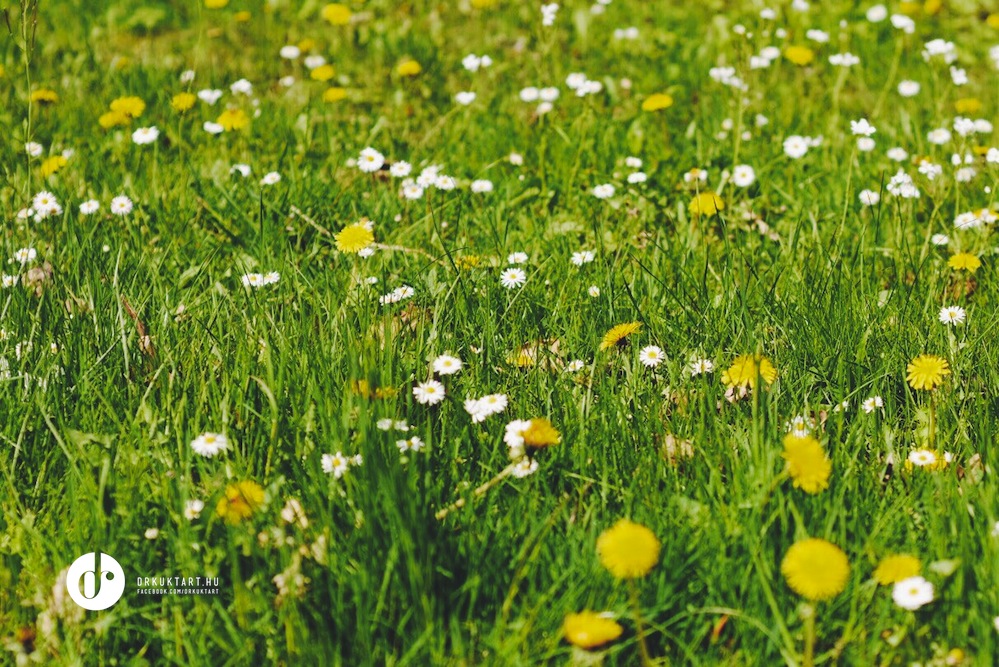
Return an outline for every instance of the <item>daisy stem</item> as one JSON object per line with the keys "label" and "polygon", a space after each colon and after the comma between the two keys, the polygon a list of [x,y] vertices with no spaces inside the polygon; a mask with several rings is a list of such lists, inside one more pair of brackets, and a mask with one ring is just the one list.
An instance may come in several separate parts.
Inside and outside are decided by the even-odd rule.
{"label": "daisy stem", "polygon": [[[477,498],[483,495],[512,473],[515,467],[517,462],[513,462],[488,481],[476,488],[472,494],[473,498]],[[447,507],[438,511],[435,515],[435,519],[442,520],[451,512],[461,508],[466,504],[466,498],[461,498],[456,501]]]}
{"label": "daisy stem", "polygon": [[638,587],[634,579],[628,579],[629,598],[633,609],[636,631],[639,647],[642,667],[651,667],[652,661],[645,638],[645,626],[641,612]]}

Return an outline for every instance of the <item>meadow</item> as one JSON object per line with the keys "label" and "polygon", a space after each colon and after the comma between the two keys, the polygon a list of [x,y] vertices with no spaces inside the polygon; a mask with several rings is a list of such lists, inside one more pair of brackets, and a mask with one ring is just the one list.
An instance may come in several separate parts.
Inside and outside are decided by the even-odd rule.
{"label": "meadow", "polygon": [[[997,242],[999,16],[988,1],[869,2],[568,0],[560,5],[512,0],[184,0],[24,0],[6,5],[0,60],[0,210],[3,216],[0,305],[0,663],[23,665],[864,665],[893,666],[995,665],[999,654],[999,506],[992,465],[999,412]],[[108,610],[87,611],[68,595],[68,568],[85,552],[109,553],[125,570],[125,593]],[[214,594],[141,594],[140,577],[219,577]]]}

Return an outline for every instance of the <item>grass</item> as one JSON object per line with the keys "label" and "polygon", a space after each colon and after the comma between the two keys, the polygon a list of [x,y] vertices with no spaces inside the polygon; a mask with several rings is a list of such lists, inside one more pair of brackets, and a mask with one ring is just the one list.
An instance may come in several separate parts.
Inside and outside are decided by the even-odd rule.
{"label": "grass", "polygon": [[[20,282],[1,291],[0,388],[0,629],[10,661],[71,665],[419,665],[638,664],[640,643],[627,587],[602,568],[596,538],[623,516],[649,527],[661,542],[660,560],[636,585],[651,659],[661,665],[807,664],[802,601],[780,576],[780,561],[796,539],[821,536],[844,549],[852,568],[844,591],[816,609],[816,664],[991,664],[998,647],[997,494],[991,479],[998,387],[992,226],[955,230],[958,212],[995,206],[996,168],[978,155],[972,181],[957,183],[949,155],[994,141],[988,133],[933,146],[926,134],[952,124],[957,99],[976,97],[987,119],[999,104],[988,47],[999,38],[972,3],[914,6],[915,35],[864,19],[865,8],[837,0],[765,21],[751,2],[663,5],[619,0],[595,16],[586,3],[565,3],[551,29],[531,3],[356,2],[352,24],[332,27],[319,19],[320,3],[233,1],[220,10],[190,2],[41,2],[35,45],[26,49],[32,5],[7,9],[13,35],[0,48],[3,253],[34,247],[35,262],[5,266]],[[126,595],[106,612],[86,612],[67,598],[59,573],[89,550],[113,554],[126,572]],[[786,478],[781,442],[794,415],[807,415],[833,464],[829,488],[810,496]],[[510,419],[549,418],[562,443],[538,453],[538,472],[473,494],[510,463],[503,428]],[[368,145],[419,170],[436,163],[460,185],[410,202],[399,196],[399,179],[361,173],[351,161]],[[915,612],[899,608],[871,573],[890,552],[916,555],[937,599]],[[586,609],[610,612],[624,628],[622,637],[587,655],[562,638],[564,615]],[[779,371],[776,384],[731,404],[720,376],[736,356],[765,354]],[[220,576],[218,596],[144,596],[134,593],[135,576]],[[906,364],[923,351],[947,357],[954,372],[931,399],[905,385]],[[267,500],[245,520],[230,526],[214,511],[227,486],[246,479],[262,485]],[[438,406],[419,405],[411,392],[441,353],[460,355],[464,369],[443,379],[448,397]],[[332,234],[364,217],[373,221],[378,251],[369,259],[338,252]],[[810,44],[815,63],[749,70],[747,58],[769,45]],[[333,81],[311,81],[302,62],[281,60],[279,48],[306,39],[337,68]],[[971,83],[953,86],[946,65],[923,61],[923,43],[939,36],[954,41]],[[141,97],[147,109],[127,127],[102,129],[96,119],[125,94]],[[496,391],[510,397],[506,412],[473,424],[461,402]],[[169,106],[173,94],[210,87],[226,91],[220,103],[179,113]],[[201,129],[231,103],[251,116],[249,128],[213,136]],[[42,189],[55,193],[65,212],[35,222],[16,217]],[[67,165],[46,179],[22,149],[30,139],[52,156],[72,149]],[[517,95],[526,86],[561,88],[552,113],[538,117]],[[894,145],[944,166],[936,181],[884,156]],[[512,251],[529,253],[524,287],[504,289],[498,275]],[[210,460],[194,453],[189,443],[206,430],[228,435],[230,450]],[[927,446],[954,458],[940,471],[905,466],[910,450]],[[606,330],[630,320],[643,323],[628,345],[597,351]],[[690,199],[700,189],[718,192],[726,207],[711,217],[690,215]],[[865,116],[877,127],[875,151],[858,152],[848,122]],[[914,201],[891,196],[884,188],[901,166],[923,193]],[[802,159],[787,158],[780,145],[789,134],[824,137]],[[733,64],[749,86],[743,94],[710,79],[708,70]],[[578,99],[563,83],[575,71],[601,82],[602,92]],[[341,479],[323,472],[322,455],[363,455]],[[755,167],[756,183],[739,189],[721,175],[741,162]],[[973,276],[948,268],[947,259],[960,250],[982,258]],[[947,328],[936,317],[945,304],[966,307],[967,323]],[[279,271],[277,284],[248,290],[243,273]],[[467,53],[490,54],[495,64],[472,74],[459,64]],[[628,155],[642,157],[647,184],[626,183]],[[665,364],[646,369],[638,352],[652,343],[665,350]],[[410,300],[380,306],[378,297],[405,283],[415,289]],[[641,101],[667,91],[676,103],[664,111],[642,112]],[[153,145],[134,145],[131,131],[154,124],[161,134]],[[302,504],[308,526],[281,520],[290,497]],[[827,57],[845,50],[860,56],[858,67],[833,68]],[[110,199],[124,193],[135,202],[130,215],[110,215]],[[54,106],[29,102],[28,91],[45,87],[59,93]],[[427,447],[401,457],[395,441],[415,434]],[[714,360],[715,373],[690,377],[691,356]],[[244,76],[254,84],[252,97],[230,94],[228,85]],[[331,85],[346,88],[346,100],[326,104],[321,95]],[[923,84],[916,98],[895,93],[903,78]],[[406,435],[376,427],[386,417],[411,425]],[[710,173],[696,189],[682,179],[695,166]],[[413,78],[394,71],[408,57],[423,67]],[[614,39],[612,30],[634,25],[639,40]],[[878,206],[861,206],[861,189],[882,193]],[[305,577],[281,595],[273,577]],[[495,191],[473,195],[472,179],[490,179]],[[828,45],[805,39],[811,27],[829,31]],[[185,502],[204,501],[199,519],[185,518]],[[585,248],[596,260],[576,267],[569,256]],[[101,212],[83,217],[77,206],[94,197]],[[868,415],[860,404],[876,394],[884,407]],[[467,108],[452,100],[463,89],[478,93]],[[607,201],[591,193],[602,182],[617,188]],[[229,173],[235,162],[253,167],[248,179]],[[434,514],[461,499],[466,503],[438,521]],[[271,170],[282,176],[275,186],[258,183]]]}

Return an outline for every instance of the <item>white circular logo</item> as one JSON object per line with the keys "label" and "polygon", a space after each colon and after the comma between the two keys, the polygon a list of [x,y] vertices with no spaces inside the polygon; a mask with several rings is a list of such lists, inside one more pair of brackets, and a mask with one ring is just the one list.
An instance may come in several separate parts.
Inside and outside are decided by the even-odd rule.
{"label": "white circular logo", "polygon": [[86,610],[97,611],[107,609],[116,603],[123,595],[125,586],[124,573],[119,563],[108,554],[91,552],[83,555],[73,562],[68,571],[66,583],[68,593],[75,603]]}

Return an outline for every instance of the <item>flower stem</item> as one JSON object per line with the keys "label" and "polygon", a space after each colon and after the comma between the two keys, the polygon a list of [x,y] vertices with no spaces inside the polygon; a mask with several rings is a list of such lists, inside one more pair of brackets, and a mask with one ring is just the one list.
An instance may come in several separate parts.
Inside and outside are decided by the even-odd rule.
{"label": "flower stem", "polygon": [[929,433],[928,438],[930,450],[934,450],[936,425],[936,411],[934,393],[929,391],[930,395],[929,397],[930,403],[929,426]]}
{"label": "flower stem", "polygon": [[[475,489],[472,494],[474,498],[480,497],[512,473],[516,465],[516,462],[510,464],[491,479]],[[460,498],[449,506],[440,510],[435,514],[435,518],[439,520],[443,519],[451,512],[461,508],[466,504],[466,498]]]}
{"label": "flower stem", "polygon": [[636,626],[636,631],[639,647],[642,667],[651,667],[652,661],[646,641],[645,632],[645,627],[640,607],[638,587],[634,579],[628,579],[629,598],[633,609],[634,618]]}
{"label": "flower stem", "polygon": [[807,610],[802,610],[802,614],[804,622],[805,640],[802,667],[814,667],[814,648],[816,640],[815,618],[816,612],[816,608],[809,605]]}

